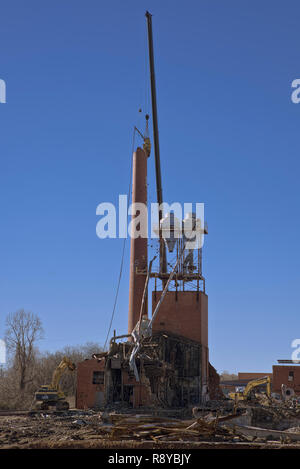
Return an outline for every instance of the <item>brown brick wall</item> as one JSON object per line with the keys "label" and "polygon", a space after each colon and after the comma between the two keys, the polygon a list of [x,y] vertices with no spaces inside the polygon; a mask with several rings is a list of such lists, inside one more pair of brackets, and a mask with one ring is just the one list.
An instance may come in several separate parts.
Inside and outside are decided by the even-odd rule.
{"label": "brown brick wall", "polygon": [[[97,406],[96,399],[97,393],[101,392],[105,393],[105,384],[93,384],[93,371],[105,371],[105,361],[98,362],[94,359],[91,359],[77,364],[77,383],[76,404],[76,408],[83,409],[93,408]],[[133,398],[131,402],[134,408],[136,408],[142,405],[146,405],[150,404],[149,390],[143,384],[137,383],[135,379],[129,376],[127,372],[123,372],[122,375],[123,385],[129,385],[133,386]]]}
{"label": "brown brick wall", "polygon": [[84,361],[77,364],[77,380],[76,403],[76,408],[81,409],[93,408],[96,403],[96,394],[100,392],[104,392],[104,384],[93,384],[93,371],[104,371],[105,364],[104,360],[98,362],[94,359],[90,359]]}
{"label": "brown brick wall", "polygon": [[[208,297],[203,292],[199,292],[199,301],[197,301],[197,292],[191,291],[182,292],[177,292],[177,301],[176,298],[176,292],[170,291],[166,295],[153,324],[153,331],[168,331],[198,342],[208,349]],[[161,295],[161,291],[153,292],[152,293],[152,311],[154,311],[156,305]]]}
{"label": "brown brick wall", "polygon": [[144,385],[142,384],[137,384],[134,386],[133,395],[133,407],[136,408],[144,406],[148,406],[151,405],[151,398],[149,389]]}
{"label": "brown brick wall", "polygon": [[[273,392],[281,393],[281,385],[284,384],[289,388],[293,388],[297,395],[300,395],[300,366],[290,365],[292,366],[286,365],[273,365],[273,379],[272,388]],[[294,372],[294,380],[289,380],[289,372]]]}
{"label": "brown brick wall", "polygon": [[211,400],[216,400],[225,398],[224,397],[224,395],[220,386],[220,377],[215,368],[209,363],[209,396]]}

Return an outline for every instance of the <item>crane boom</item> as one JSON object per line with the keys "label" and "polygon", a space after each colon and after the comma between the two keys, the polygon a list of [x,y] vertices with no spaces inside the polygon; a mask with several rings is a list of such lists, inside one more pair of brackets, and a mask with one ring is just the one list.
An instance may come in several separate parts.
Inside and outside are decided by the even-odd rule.
{"label": "crane boom", "polygon": [[153,44],[152,21],[152,15],[146,10],[147,25],[148,27],[148,35],[149,57],[150,71],[151,93],[152,109],[153,131],[154,145],[156,178],[157,200],[159,207],[159,229],[160,251],[160,272],[165,274],[167,270],[166,255],[166,251],[164,242],[162,236],[160,225],[161,220],[163,217],[162,205],[163,201],[162,184],[161,174],[160,157],[159,137],[158,126],[156,91],[155,71],[154,64],[154,51]]}

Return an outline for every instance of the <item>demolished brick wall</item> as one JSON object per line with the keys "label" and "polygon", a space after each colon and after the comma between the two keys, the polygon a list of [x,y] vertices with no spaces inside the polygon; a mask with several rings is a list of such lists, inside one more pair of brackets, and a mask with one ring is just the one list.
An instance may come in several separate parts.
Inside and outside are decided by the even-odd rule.
{"label": "demolished brick wall", "polygon": [[209,386],[208,384],[209,390],[209,396],[211,400],[213,400],[224,399],[225,397],[221,389],[220,384],[220,376],[217,372],[215,368],[209,363]]}
{"label": "demolished brick wall", "polygon": [[[145,406],[176,407],[186,407],[192,405],[198,405],[202,399],[202,389],[207,383],[203,382],[202,363],[202,356],[205,351],[205,347],[195,341],[162,331],[153,334],[151,339],[145,340],[137,358],[136,363],[140,378],[140,382],[136,381],[132,372],[129,367],[129,359],[132,348],[132,342],[114,344],[100,363],[93,359],[81,363],[78,368],[77,379],[77,408],[94,407],[99,401],[100,397],[104,396],[103,405],[107,405],[119,403],[133,407]],[[94,372],[100,369],[104,371],[104,383],[100,385],[93,384],[93,378]],[[215,374],[213,381],[216,381]],[[216,385],[211,387],[215,389]]]}

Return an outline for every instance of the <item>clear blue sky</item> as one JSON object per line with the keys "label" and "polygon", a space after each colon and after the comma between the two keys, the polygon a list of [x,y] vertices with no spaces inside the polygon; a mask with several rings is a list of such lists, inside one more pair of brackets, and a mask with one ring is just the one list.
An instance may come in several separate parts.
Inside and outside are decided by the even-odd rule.
{"label": "clear blue sky", "polygon": [[[148,79],[145,68],[147,54],[145,10],[149,9],[153,14],[161,153],[164,196],[167,201],[204,202],[209,231],[204,248],[204,271],[209,299],[209,334],[211,363],[220,371],[269,371],[278,358],[290,358],[290,341],[300,336],[300,269],[299,238],[300,106],[291,102],[291,81],[300,77],[299,30],[300,5],[296,0],[282,1],[196,0],[184,2],[164,0],[138,1],[60,0],[2,0],[0,8],[0,77],[7,83],[7,104],[0,104],[0,196],[1,211],[0,254],[0,337],[4,335],[4,319],[7,313],[22,308],[38,313],[43,322],[46,334],[40,348],[50,350],[88,341],[104,342],[111,313],[117,281],[122,244],[121,240],[99,240],[96,236],[96,206],[103,201],[117,202],[119,193],[127,193],[131,153],[132,126],[139,123],[137,108],[144,105]],[[127,331],[129,242],[114,326],[120,334]],[[149,162],[150,201],[155,201],[153,154]]]}

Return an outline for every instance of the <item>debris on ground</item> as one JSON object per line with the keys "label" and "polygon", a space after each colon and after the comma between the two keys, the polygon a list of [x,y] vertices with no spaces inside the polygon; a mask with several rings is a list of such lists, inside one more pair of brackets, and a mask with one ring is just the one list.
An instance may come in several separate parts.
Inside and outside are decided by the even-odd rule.
{"label": "debris on ground", "polygon": [[257,444],[266,447],[288,445],[300,446],[300,407],[290,407],[284,403],[274,403],[264,406],[256,402],[241,402],[236,405],[224,400],[210,402],[207,406],[191,408],[189,417],[179,413],[175,417],[163,412],[138,413],[132,410],[124,412],[120,410],[87,411],[47,412],[0,412],[0,448],[53,448],[82,447],[115,448],[136,447],[161,448],[226,447],[252,447]]}
{"label": "debris on ground", "polygon": [[217,418],[200,418],[196,420],[181,420],[172,418],[156,417],[149,415],[133,415],[111,414],[111,423],[107,423],[107,417],[103,422],[101,414],[86,415],[84,419],[79,418],[74,420],[74,415],[58,415],[52,414],[45,420],[44,414],[0,417],[0,449],[14,445],[22,446],[39,441],[45,441],[46,445],[67,441],[74,441],[83,440],[87,442],[95,439],[107,443],[119,441],[147,441],[155,443],[160,442],[234,441],[249,441],[245,436],[237,435],[234,430],[220,426]]}

